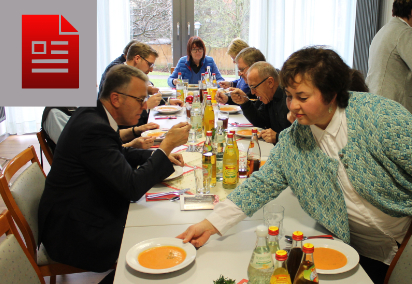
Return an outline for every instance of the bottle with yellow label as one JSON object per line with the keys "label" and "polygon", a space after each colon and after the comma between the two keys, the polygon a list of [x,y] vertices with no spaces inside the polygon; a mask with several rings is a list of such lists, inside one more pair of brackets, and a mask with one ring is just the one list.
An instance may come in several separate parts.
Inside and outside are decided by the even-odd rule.
{"label": "bottle with yellow label", "polygon": [[206,136],[206,140],[203,147],[202,154],[202,167],[207,170],[209,176],[210,174],[211,177],[210,186],[215,188],[216,184],[216,152],[213,146],[212,137],[212,131],[207,131]]}
{"label": "bottle with yellow label", "polygon": [[233,142],[233,134],[228,134],[227,137],[227,141],[223,157],[223,180],[222,182],[223,188],[228,189],[233,189],[237,186],[238,180],[238,160],[235,148]]}
{"label": "bottle with yellow label", "polygon": [[312,284],[319,283],[318,277],[313,257],[314,248],[313,244],[307,243],[305,243],[302,249],[304,254],[302,260],[302,261],[296,274],[293,284]]}
{"label": "bottle with yellow label", "polygon": [[291,279],[288,271],[286,262],[287,258],[287,252],[284,250],[278,250],[275,255],[275,263],[274,270],[273,272],[270,280],[270,284],[291,284]]}
{"label": "bottle with yellow label", "polygon": [[204,131],[205,137],[207,132],[208,131],[213,131],[215,123],[215,117],[213,107],[211,103],[211,98],[209,95],[207,98],[207,102],[205,107],[204,116]]}

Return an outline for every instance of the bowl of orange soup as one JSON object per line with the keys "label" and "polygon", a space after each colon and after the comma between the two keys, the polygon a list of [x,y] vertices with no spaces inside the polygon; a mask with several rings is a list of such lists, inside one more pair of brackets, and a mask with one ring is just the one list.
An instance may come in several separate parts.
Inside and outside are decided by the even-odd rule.
{"label": "bowl of orange soup", "polygon": [[239,106],[235,105],[224,105],[219,107],[220,112],[235,113],[240,111],[242,109]]}
{"label": "bowl of orange soup", "polygon": [[174,238],[154,238],[141,242],[130,248],[126,255],[126,261],[129,266],[134,269],[141,272],[153,274],[161,274],[176,271],[181,269],[193,262],[196,257],[196,250],[193,245],[189,243],[183,244],[182,240]]}
{"label": "bowl of orange soup", "polygon": [[167,132],[167,130],[157,129],[152,129],[154,130],[149,130],[142,133],[141,136],[144,137],[154,137],[155,139],[155,141],[162,141],[164,139]]}
{"label": "bowl of orange soup", "polygon": [[[236,135],[239,135],[237,136],[248,138],[252,136],[252,129],[254,128],[249,128],[245,129],[240,129],[236,131]],[[257,133],[259,137],[260,132],[261,133],[260,129],[258,129],[258,133]]]}
{"label": "bowl of orange soup", "polygon": [[335,274],[342,273],[348,271],[352,269],[358,264],[359,260],[359,255],[355,249],[350,246],[339,240],[319,239],[311,239],[304,242],[314,244],[314,251],[313,256],[316,269],[318,273],[323,274]]}
{"label": "bowl of orange soup", "polygon": [[175,105],[161,105],[163,106],[158,106],[154,108],[154,110],[162,114],[168,114],[175,113],[181,110],[182,108],[182,107]]}

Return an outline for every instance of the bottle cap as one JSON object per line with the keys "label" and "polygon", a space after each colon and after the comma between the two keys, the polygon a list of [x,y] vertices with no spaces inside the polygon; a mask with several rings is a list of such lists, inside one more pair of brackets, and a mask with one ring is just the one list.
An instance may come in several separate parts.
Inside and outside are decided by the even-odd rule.
{"label": "bottle cap", "polygon": [[270,226],[268,230],[269,235],[278,235],[279,233],[279,228],[276,226]]}
{"label": "bottle cap", "polygon": [[204,74],[206,73],[201,73],[202,76],[206,75]]}
{"label": "bottle cap", "polygon": [[212,75],[216,75],[216,73],[212,73]]}
{"label": "bottle cap", "polygon": [[279,250],[275,252],[277,253],[276,254],[275,256],[276,260],[281,261],[285,261],[287,260],[287,256],[288,256],[286,251],[284,250]]}
{"label": "bottle cap", "polygon": [[219,120],[218,119],[217,124],[218,126],[222,126],[223,125],[223,121]]}
{"label": "bottle cap", "polygon": [[303,233],[300,231],[295,231],[294,233],[293,231],[292,239],[298,241],[304,240],[303,239]]}
{"label": "bottle cap", "polygon": [[232,133],[228,133],[230,134],[227,134],[227,138],[233,138],[233,134]]}
{"label": "bottle cap", "polygon": [[257,129],[255,128],[253,128],[252,131],[252,133],[257,133]]}
{"label": "bottle cap", "polygon": [[313,244],[309,243],[305,243],[302,248],[303,252],[306,253],[312,253],[314,252],[314,248]]}
{"label": "bottle cap", "polygon": [[211,100],[211,96],[208,95],[207,98],[207,100]]}
{"label": "bottle cap", "polygon": [[207,93],[209,92],[205,91],[203,92],[204,96],[207,96],[209,94]]}
{"label": "bottle cap", "polygon": [[178,72],[178,75],[181,75],[181,72]]}
{"label": "bottle cap", "polygon": [[256,229],[256,233],[258,237],[266,237],[268,233],[268,229],[267,226],[263,225],[259,225]]}
{"label": "bottle cap", "polygon": [[206,136],[212,136],[212,131],[207,131],[206,134]]}
{"label": "bottle cap", "polygon": [[231,134],[235,134],[235,130],[231,130],[229,131]]}

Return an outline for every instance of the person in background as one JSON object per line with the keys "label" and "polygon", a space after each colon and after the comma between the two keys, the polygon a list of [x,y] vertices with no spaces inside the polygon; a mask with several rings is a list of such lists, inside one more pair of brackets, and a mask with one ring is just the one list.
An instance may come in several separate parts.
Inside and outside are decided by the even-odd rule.
{"label": "person in background", "polygon": [[177,237],[198,247],[202,246],[212,234],[218,233],[222,235],[231,227],[247,216],[251,216],[264,205],[275,198],[289,186],[297,198],[301,206],[310,216],[340,239],[354,247],[360,255],[360,263],[374,283],[383,283],[387,269],[403,240],[411,221],[412,177],[412,114],[401,105],[384,97],[368,93],[349,92],[350,82],[350,69],[335,51],[321,47],[308,47],[295,52],[285,62],[280,73],[280,81],[285,90],[291,111],[297,116],[297,120],[288,128],[280,133],[279,142],[271,151],[268,161],[228,195],[227,199],[215,206],[213,213],[200,223],[191,226],[183,233]]}
{"label": "person in background", "polygon": [[[249,47],[247,43],[241,39],[240,38],[236,38],[229,44],[227,53],[232,59],[234,64],[235,63],[236,65],[235,59],[236,57],[239,53],[241,51],[245,48]],[[245,94],[249,95],[250,93],[250,89],[248,85],[242,77],[240,77],[240,78],[233,81],[225,81],[219,82],[220,87],[225,88],[233,87],[241,89]]]}
{"label": "person in background", "polygon": [[386,25],[381,28],[372,41],[369,51],[369,68],[366,80],[367,85],[372,93],[397,101],[412,113],[412,53],[411,49],[412,45],[412,1],[408,0],[395,0],[393,3],[393,17]]}
{"label": "person in background", "polygon": [[[244,80],[245,84],[248,84],[247,79],[247,72],[250,66],[257,62],[266,61],[265,57],[258,48],[251,47],[247,47],[239,52],[235,59],[235,63],[237,64],[239,77]],[[225,104],[236,104],[231,97],[221,92],[217,92],[216,99],[218,103]],[[245,94],[251,99],[257,99],[257,97],[250,92]],[[255,102],[256,107],[259,107],[261,104],[260,100]]]}
{"label": "person in background", "polygon": [[38,212],[38,242],[44,245],[50,258],[60,263],[95,272],[103,272],[109,269],[116,263],[119,253],[127,215],[130,202],[139,199],[152,187],[174,172],[173,163],[184,166],[182,154],[171,154],[174,148],[187,142],[190,125],[182,122],[172,127],[156,151],[123,148],[118,132],[118,124],[136,124],[142,111],[146,108],[147,96],[147,76],[136,68],[121,64],[114,67],[108,72],[100,98],[97,102],[97,107],[81,107],[74,113],[61,134],[55,152],[53,163],[45,183],[45,188],[40,200]]}
{"label": "person in background", "polygon": [[217,82],[224,81],[224,79],[221,75],[212,57],[206,55],[206,47],[203,41],[200,37],[194,36],[189,39],[187,45],[187,56],[180,58],[173,73],[169,76],[168,81],[168,85],[173,88],[176,87],[178,75],[180,71],[183,79],[188,79],[190,84],[197,84],[201,79],[201,73],[205,73],[207,69],[207,66],[210,66],[211,73],[215,73]]}
{"label": "person in background", "polygon": [[279,87],[279,78],[278,73],[272,65],[266,62],[257,62],[248,68],[247,73],[247,80],[252,94],[256,96],[262,103],[258,106],[250,101],[246,94],[242,90],[233,88],[229,89],[232,91],[231,96],[232,100],[241,107],[244,115],[253,126],[263,128],[260,135],[266,142],[276,144],[278,141],[278,134],[292,124],[287,119],[287,115],[289,111],[287,107],[285,95],[282,88]]}

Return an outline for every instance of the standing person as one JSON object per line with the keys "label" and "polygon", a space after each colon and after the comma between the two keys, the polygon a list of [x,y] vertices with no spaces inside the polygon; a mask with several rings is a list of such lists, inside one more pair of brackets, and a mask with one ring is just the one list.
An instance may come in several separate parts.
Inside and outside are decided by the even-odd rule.
{"label": "standing person", "polygon": [[[227,53],[232,59],[234,64],[236,64],[235,58],[239,53],[241,51],[249,46],[246,42],[239,38],[236,38],[229,44]],[[242,77],[240,77],[240,78],[233,81],[225,81],[219,82],[220,87],[225,88],[233,87],[241,89],[245,94],[249,95],[250,93],[250,89],[248,85]]]}
{"label": "standing person", "polygon": [[215,73],[217,82],[223,81],[224,79],[221,75],[212,57],[206,55],[206,47],[203,41],[200,37],[195,36],[190,38],[187,44],[187,56],[180,58],[173,73],[169,76],[168,81],[168,85],[173,88],[176,87],[178,75],[180,71],[183,79],[188,79],[190,84],[197,84],[201,79],[201,73],[205,73],[207,69],[207,66],[210,66],[211,73]]}
{"label": "standing person", "polygon": [[229,194],[226,200],[217,204],[212,214],[200,223],[191,226],[178,237],[198,247],[203,245],[212,234],[218,233],[222,235],[231,227],[247,216],[251,216],[264,205],[274,199],[289,186],[297,198],[302,208],[320,224],[339,238],[354,247],[361,256],[360,263],[374,283],[383,283],[387,269],[398,249],[397,243],[401,243],[411,222],[412,176],[412,114],[397,102],[372,94],[349,92],[350,80],[350,69],[335,51],[319,47],[308,47],[295,52],[285,62],[280,73],[280,82],[285,89],[290,108],[297,118],[293,125],[280,133],[279,142],[272,150],[269,159],[261,168]]}
{"label": "standing person", "polygon": [[148,77],[136,68],[120,64],[112,68],[107,75],[101,95],[96,107],[82,107],[75,112],[63,130],[56,148],[52,167],[46,179],[45,188],[40,200],[38,213],[39,243],[43,243],[49,256],[55,261],[83,269],[98,272],[106,271],[115,264],[118,257],[130,201],[139,199],[153,186],[174,172],[173,163],[184,166],[181,154],[171,154],[172,149],[187,142],[190,125],[186,123],[179,123],[170,129],[167,136],[156,151],[123,148],[118,132],[118,124],[136,124],[142,111],[146,106]]}
{"label": "standing person", "polygon": [[369,52],[369,68],[366,82],[369,87],[371,93],[381,95],[398,102],[411,112],[412,112],[412,39],[412,1],[406,0],[395,0],[393,3],[393,17],[385,26],[381,28],[372,41]]}

